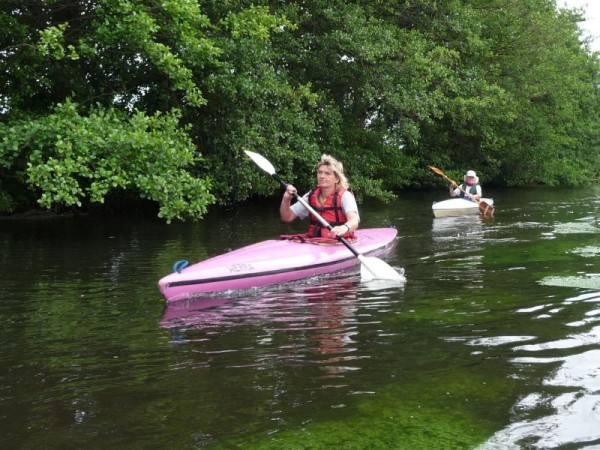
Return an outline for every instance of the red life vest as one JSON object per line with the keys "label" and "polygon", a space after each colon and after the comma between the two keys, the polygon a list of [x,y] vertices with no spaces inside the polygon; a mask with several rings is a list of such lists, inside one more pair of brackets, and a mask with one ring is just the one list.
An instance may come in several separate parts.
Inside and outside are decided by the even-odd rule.
{"label": "red life vest", "polygon": [[[319,198],[321,189],[317,187],[309,194],[308,201],[311,207],[318,213],[333,227],[342,225],[347,222],[347,218],[343,211],[341,201],[343,195],[347,189],[340,189],[329,195],[321,205]],[[329,230],[320,223],[317,218],[310,214],[310,224],[308,232],[308,237],[330,237]],[[354,239],[354,232],[348,232],[342,236],[347,239]]]}

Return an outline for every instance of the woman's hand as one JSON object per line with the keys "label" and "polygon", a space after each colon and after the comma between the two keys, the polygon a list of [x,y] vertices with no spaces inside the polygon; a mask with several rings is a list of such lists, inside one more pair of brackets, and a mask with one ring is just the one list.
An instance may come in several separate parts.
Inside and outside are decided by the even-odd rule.
{"label": "woman's hand", "polygon": [[334,227],[330,230],[330,234],[332,238],[336,238],[340,236],[342,236],[350,232],[351,230],[350,226],[349,226],[345,224],[338,226]]}
{"label": "woman's hand", "polygon": [[293,185],[289,184],[288,184],[284,193],[284,198],[291,201],[291,200],[294,196],[294,195],[297,191],[295,187]]}

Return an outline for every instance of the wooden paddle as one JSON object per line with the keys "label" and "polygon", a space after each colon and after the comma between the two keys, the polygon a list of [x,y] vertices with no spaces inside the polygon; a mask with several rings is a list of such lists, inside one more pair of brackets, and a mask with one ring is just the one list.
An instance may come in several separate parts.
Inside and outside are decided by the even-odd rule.
{"label": "wooden paddle", "polygon": [[[479,205],[479,209],[481,214],[487,217],[492,217],[494,213],[495,208],[491,205],[484,201],[480,200],[473,200]],[[457,186],[460,190],[462,192],[466,195],[467,193],[463,190],[461,186],[451,179],[444,174],[439,168],[432,166],[428,166],[432,171],[441,176],[451,183],[453,186]]]}
{"label": "wooden paddle", "polygon": [[[337,239],[341,242],[358,258],[361,263],[361,280],[370,280],[375,279],[405,281],[405,277],[383,261],[375,257],[368,257],[361,254],[342,236],[337,236]],[[245,150],[245,153],[263,170],[280,183],[283,188],[287,188],[287,184],[278,176],[273,165],[265,158],[261,155],[251,151]],[[331,230],[332,226],[321,216],[301,197],[296,192],[293,197],[299,202],[325,227]]]}

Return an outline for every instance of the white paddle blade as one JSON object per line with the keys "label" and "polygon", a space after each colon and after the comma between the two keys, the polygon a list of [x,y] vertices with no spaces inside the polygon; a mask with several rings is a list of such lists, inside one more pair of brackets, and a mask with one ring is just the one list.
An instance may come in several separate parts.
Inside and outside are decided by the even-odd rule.
{"label": "white paddle blade", "polygon": [[360,254],[359,259],[361,262],[361,281],[368,281],[378,279],[383,280],[406,281],[404,274],[399,272],[379,258],[373,257],[366,257]]}
{"label": "white paddle blade", "polygon": [[276,173],[274,166],[266,158],[259,154],[248,150],[243,150],[259,167],[270,175],[272,175]]}

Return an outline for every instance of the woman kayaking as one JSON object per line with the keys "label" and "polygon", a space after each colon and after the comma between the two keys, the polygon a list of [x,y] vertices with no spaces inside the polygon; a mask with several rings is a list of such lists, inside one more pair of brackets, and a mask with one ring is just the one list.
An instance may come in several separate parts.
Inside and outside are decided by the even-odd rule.
{"label": "woman kayaking", "polygon": [[358,227],[360,220],[357,204],[354,196],[349,189],[349,185],[343,169],[343,164],[330,155],[323,154],[317,166],[317,187],[303,196],[305,201],[328,222],[332,225],[331,231],[323,226],[300,202],[291,203],[297,190],[293,185],[288,184],[282,198],[280,209],[281,220],[285,222],[291,222],[298,218],[303,219],[310,216],[310,223],[308,231],[305,236],[311,238],[335,238],[340,235],[347,239],[354,239],[354,232]]}
{"label": "woman kayaking", "polygon": [[453,197],[459,197],[468,199],[476,202],[480,200],[482,196],[482,190],[479,184],[479,179],[476,175],[476,172],[472,170],[468,170],[464,177],[464,181],[461,186],[455,184],[451,185],[450,190],[450,195]]}

